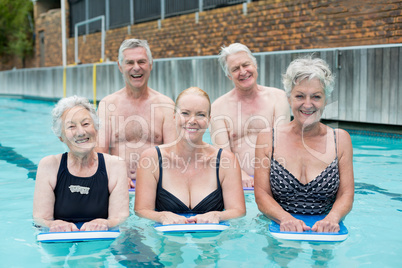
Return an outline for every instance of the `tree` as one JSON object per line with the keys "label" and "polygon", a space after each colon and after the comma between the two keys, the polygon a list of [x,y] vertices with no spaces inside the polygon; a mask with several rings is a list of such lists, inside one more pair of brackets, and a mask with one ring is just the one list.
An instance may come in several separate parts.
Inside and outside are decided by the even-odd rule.
{"label": "tree", "polygon": [[34,41],[34,32],[32,20],[33,8],[33,4],[31,0],[0,0],[0,56],[10,57],[15,56],[19,58],[24,62],[25,58],[33,53]]}

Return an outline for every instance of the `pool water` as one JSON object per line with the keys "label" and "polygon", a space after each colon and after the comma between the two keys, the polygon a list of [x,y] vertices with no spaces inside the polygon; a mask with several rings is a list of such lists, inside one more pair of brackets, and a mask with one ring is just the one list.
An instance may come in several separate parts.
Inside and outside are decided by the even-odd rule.
{"label": "pool water", "polygon": [[0,237],[2,242],[0,245],[1,267],[84,267],[166,267],[309,267],[402,267],[402,237],[400,228],[402,224],[402,138],[386,138],[351,134],[354,148],[354,168],[356,187],[356,192],[353,210],[344,221],[349,230],[349,236],[345,242],[332,243],[281,241],[275,239],[267,232],[269,220],[258,211],[253,194],[246,194],[247,216],[230,221],[231,227],[220,234],[208,235],[162,235],[153,229],[153,222],[133,215],[133,196],[130,201],[131,216],[121,228],[122,233],[115,241],[68,243],[38,243],[35,239],[35,229],[32,225],[32,206],[35,172],[40,159],[47,155],[61,153],[68,149],[51,132],[51,113],[54,103],[41,101],[0,98],[0,216]]}

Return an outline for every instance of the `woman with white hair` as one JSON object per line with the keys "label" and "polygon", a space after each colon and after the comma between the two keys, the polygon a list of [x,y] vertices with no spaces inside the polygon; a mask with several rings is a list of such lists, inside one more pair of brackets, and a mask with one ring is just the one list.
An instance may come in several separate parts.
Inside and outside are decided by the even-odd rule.
{"label": "woman with white hair", "polygon": [[46,156],[40,161],[37,172],[33,206],[33,217],[36,224],[40,226],[49,227],[49,231],[56,232],[106,230],[119,224],[129,216],[129,199],[125,163],[115,156],[95,152],[99,123],[95,110],[88,100],[81,97],[73,96],[60,100],[52,111],[53,121],[53,131],[59,138],[69,148],[69,152],[62,154]]}
{"label": "woman with white hair", "polygon": [[[290,231],[301,232],[309,230],[320,232],[339,232],[339,223],[351,210],[354,198],[353,155],[352,143],[349,135],[346,131],[339,129],[332,129],[320,122],[328,98],[333,90],[334,78],[326,62],[318,58],[309,57],[297,59],[292,61],[283,77],[284,86],[294,118],[291,122],[277,127],[263,131],[258,135],[256,149],[255,184],[255,198],[260,211],[268,217],[279,224],[281,231]],[[291,214],[317,215],[322,214],[326,217],[315,223],[311,228]]]}

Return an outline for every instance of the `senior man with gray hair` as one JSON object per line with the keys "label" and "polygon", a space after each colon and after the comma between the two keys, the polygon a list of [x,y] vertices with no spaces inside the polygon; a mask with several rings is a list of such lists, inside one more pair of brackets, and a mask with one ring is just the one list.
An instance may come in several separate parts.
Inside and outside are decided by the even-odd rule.
{"label": "senior man with gray hair", "polygon": [[242,179],[243,187],[254,187],[254,176],[255,146],[258,133],[262,130],[280,124],[289,122],[290,112],[289,105],[284,91],[276,88],[263,86],[257,84],[258,75],[256,58],[252,54],[248,47],[239,43],[234,43],[227,47],[222,47],[219,57],[220,64],[227,77],[233,82],[234,88],[230,91],[219,98],[212,104],[211,125],[211,138],[213,143],[220,148],[224,148],[234,153],[238,159],[242,170]]}
{"label": "senior man with gray hair", "polygon": [[119,50],[118,63],[118,67],[123,76],[126,85],[118,91],[105,97],[99,104],[98,112],[101,122],[97,151],[116,155],[125,160],[127,168],[127,175],[129,184],[133,189],[138,162],[141,154],[144,150],[153,146],[171,142],[175,140],[176,133],[174,127],[173,113],[174,102],[168,97],[156,91],[148,86],[148,82],[153,65],[153,61],[151,51],[146,40],[132,39],[127,39],[122,42]]}

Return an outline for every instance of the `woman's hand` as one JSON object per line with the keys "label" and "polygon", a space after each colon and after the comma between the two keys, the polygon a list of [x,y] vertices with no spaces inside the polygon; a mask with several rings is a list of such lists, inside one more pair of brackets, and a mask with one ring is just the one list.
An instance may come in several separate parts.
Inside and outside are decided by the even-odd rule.
{"label": "woman's hand", "polygon": [[68,222],[61,220],[53,220],[49,225],[49,231],[52,232],[64,232],[79,231],[79,230],[75,224],[70,222]]}
{"label": "woman's hand", "polygon": [[280,221],[280,231],[291,232],[302,232],[310,230],[311,228],[305,224],[302,220],[299,220],[291,216],[288,217]]}
{"label": "woman's hand", "polygon": [[109,229],[108,226],[108,220],[104,219],[95,219],[91,221],[85,223],[81,226],[80,231],[106,231]]}
{"label": "woman's hand", "polygon": [[201,214],[200,214],[187,218],[187,223],[219,223],[220,221],[220,219],[219,212],[207,212],[209,213]]}
{"label": "woman's hand", "polygon": [[164,214],[160,217],[160,221],[159,222],[164,225],[173,224],[186,224],[187,222],[187,218],[171,212],[167,212],[167,211],[165,212],[160,212]]}
{"label": "woman's hand", "polygon": [[317,232],[339,232],[340,229],[338,220],[329,218],[330,217],[326,217],[322,220],[318,221],[313,225],[312,230],[312,231]]}

